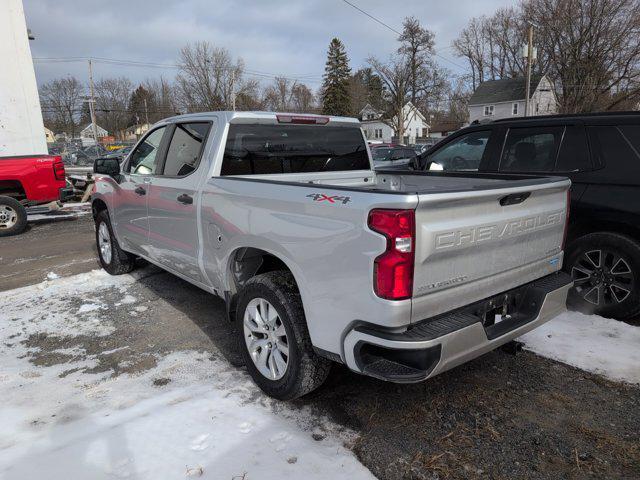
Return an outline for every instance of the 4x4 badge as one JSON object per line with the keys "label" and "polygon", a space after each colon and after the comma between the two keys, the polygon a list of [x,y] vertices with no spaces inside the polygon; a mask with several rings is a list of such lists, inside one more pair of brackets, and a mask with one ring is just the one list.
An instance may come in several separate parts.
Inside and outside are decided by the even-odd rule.
{"label": "4x4 badge", "polygon": [[337,202],[342,202],[344,205],[351,201],[350,196],[340,196],[336,195],[332,196],[329,196],[325,194],[317,193],[306,195],[307,198],[311,198],[317,202],[323,202],[325,201],[333,204]]}

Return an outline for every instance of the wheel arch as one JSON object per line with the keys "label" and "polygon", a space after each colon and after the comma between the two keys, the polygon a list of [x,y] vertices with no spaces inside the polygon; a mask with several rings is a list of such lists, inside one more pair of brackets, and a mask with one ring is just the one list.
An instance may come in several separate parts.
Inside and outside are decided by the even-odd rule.
{"label": "wheel arch", "polygon": [[234,317],[239,293],[248,280],[258,275],[269,272],[279,270],[284,270],[290,273],[294,280],[296,287],[302,296],[299,279],[300,275],[296,275],[295,268],[290,265],[290,261],[278,253],[261,248],[244,246],[245,247],[238,247],[230,253],[226,268],[227,282],[229,290],[225,291],[225,298],[227,305],[228,316],[231,321]]}
{"label": "wheel arch", "polygon": [[640,244],[640,226],[631,225],[631,224],[601,219],[592,221],[586,222],[578,222],[570,224],[568,234],[567,247],[571,248],[573,242],[588,234],[597,233],[614,233],[627,236],[636,242]]}

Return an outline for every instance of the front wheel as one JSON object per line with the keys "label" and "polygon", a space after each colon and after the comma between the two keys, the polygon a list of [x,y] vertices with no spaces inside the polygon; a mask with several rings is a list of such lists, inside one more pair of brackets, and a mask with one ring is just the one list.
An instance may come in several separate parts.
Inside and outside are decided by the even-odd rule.
{"label": "front wheel", "polygon": [[290,273],[282,271],[275,271],[255,276],[247,282],[240,294],[236,317],[238,335],[240,335],[240,347],[249,373],[255,382],[267,395],[282,400],[291,400],[302,396],[319,387],[327,377],[331,365],[330,361],[317,355],[313,349],[307,328],[301,299],[294,280]]}
{"label": "front wheel", "polygon": [[96,241],[100,263],[103,268],[111,275],[119,275],[131,272],[135,266],[135,256],[121,249],[113,233],[108,213],[105,209],[98,213],[95,220],[96,230]]}
{"label": "front wheel", "polygon": [[640,314],[640,245],[629,237],[612,232],[599,232],[582,236],[570,245],[565,268],[574,278],[574,286],[569,293],[568,306],[584,313],[592,313],[621,320]]}
{"label": "front wheel", "polygon": [[15,235],[23,232],[26,228],[27,224],[27,213],[25,207],[19,202],[12,197],[4,196],[0,196],[0,237]]}

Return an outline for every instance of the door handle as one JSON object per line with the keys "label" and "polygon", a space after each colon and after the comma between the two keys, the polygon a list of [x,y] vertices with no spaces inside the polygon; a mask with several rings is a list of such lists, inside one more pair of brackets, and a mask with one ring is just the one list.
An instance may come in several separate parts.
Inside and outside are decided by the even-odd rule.
{"label": "door handle", "polygon": [[177,197],[177,201],[186,205],[188,204],[192,204],[193,203],[193,199],[190,195],[186,194],[182,194]]}
{"label": "door handle", "polygon": [[139,186],[134,189],[134,191],[135,193],[141,196],[145,195],[146,194],[146,190],[143,187]]}

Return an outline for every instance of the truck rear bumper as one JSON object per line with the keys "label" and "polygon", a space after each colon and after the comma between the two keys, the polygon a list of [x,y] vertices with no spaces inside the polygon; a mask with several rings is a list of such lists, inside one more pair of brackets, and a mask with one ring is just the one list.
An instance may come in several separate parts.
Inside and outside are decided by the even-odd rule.
{"label": "truck rear bumper", "polygon": [[[565,273],[559,272],[480,302],[412,325],[403,332],[382,329],[370,324],[361,324],[350,330],[344,339],[344,359],[348,367],[357,372],[386,380],[403,383],[418,382],[434,376],[490,351],[548,321],[564,311],[568,291],[573,284],[571,277]],[[508,312],[501,321],[494,323],[495,312]]]}
{"label": "truck rear bumper", "polygon": [[67,199],[72,198],[74,194],[73,189],[74,188],[65,187],[59,189],[59,200],[64,203]]}

